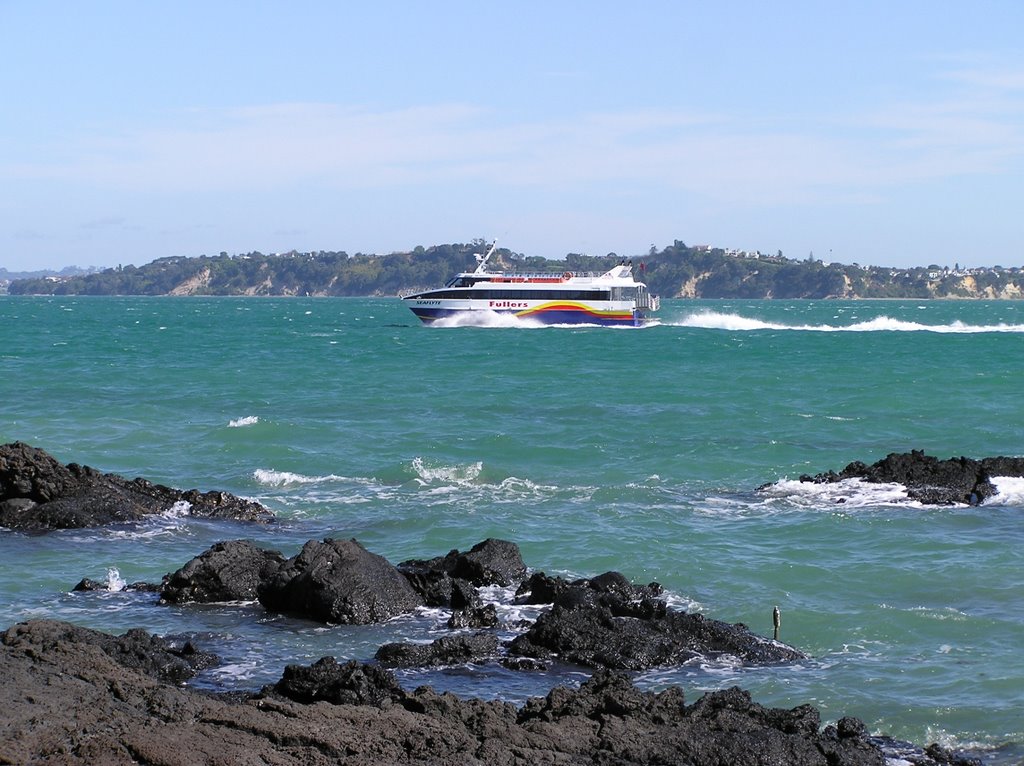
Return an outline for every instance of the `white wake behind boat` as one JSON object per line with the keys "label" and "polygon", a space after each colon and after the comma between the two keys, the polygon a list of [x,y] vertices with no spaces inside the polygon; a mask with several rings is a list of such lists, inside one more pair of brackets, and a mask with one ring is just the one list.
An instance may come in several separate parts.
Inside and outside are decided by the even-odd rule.
{"label": "white wake behind boat", "polygon": [[443,287],[402,296],[413,312],[425,323],[456,317],[485,317],[489,314],[508,315],[547,324],[584,324],[626,326],[641,326],[651,321],[649,314],[659,309],[659,298],[649,293],[646,285],[634,279],[631,263],[625,261],[601,274],[568,271],[562,274],[538,273],[512,273],[488,271],[487,264],[496,247],[495,241],[486,254],[476,254],[477,265],[474,271],[456,274]]}

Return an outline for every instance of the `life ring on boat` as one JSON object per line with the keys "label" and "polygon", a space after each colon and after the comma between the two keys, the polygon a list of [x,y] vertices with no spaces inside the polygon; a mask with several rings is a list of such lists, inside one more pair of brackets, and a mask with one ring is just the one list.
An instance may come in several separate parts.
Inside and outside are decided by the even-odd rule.
{"label": "life ring on boat", "polygon": [[566,271],[563,275],[563,279],[568,280],[572,278],[573,276],[572,272],[568,271]]}

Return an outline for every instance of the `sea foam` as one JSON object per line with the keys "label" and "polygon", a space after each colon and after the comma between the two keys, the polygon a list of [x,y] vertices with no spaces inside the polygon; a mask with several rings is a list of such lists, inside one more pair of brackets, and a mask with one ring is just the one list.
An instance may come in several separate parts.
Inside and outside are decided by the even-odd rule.
{"label": "sea foam", "polygon": [[298,473],[268,469],[256,469],[253,473],[253,477],[259,484],[270,486],[278,486],[312,484],[333,481],[344,481],[343,477],[334,475],[314,476],[306,476]]}
{"label": "sea foam", "polygon": [[989,480],[996,487],[998,494],[986,499],[983,505],[996,505],[1019,506],[1024,505],[1024,477],[993,477]]}
{"label": "sea foam", "polygon": [[107,571],[107,589],[112,592],[119,592],[125,589],[127,582],[125,581],[116,567],[110,567]]}
{"label": "sea foam", "polygon": [[462,485],[473,483],[477,481],[483,469],[483,463],[479,461],[468,465],[440,466],[431,467],[426,465],[421,457],[415,457],[412,462],[412,468],[417,476],[417,480],[423,484],[448,483]]}
{"label": "sea foam", "polygon": [[181,518],[190,514],[192,506],[188,501],[181,500],[172,504],[168,510],[164,512],[163,516],[170,518]]}
{"label": "sea foam", "polygon": [[857,479],[846,479],[836,482],[817,483],[794,480],[781,480],[759,490],[759,494],[769,498],[786,500],[800,507],[808,507],[829,506],[841,504],[846,508],[901,505],[916,507],[922,507],[921,503],[907,497],[907,487],[896,483],[872,483]]}
{"label": "sea foam", "polygon": [[941,325],[930,325],[883,316],[849,325],[833,325],[827,324],[803,325],[775,323],[728,313],[705,311],[692,314],[680,320],[664,323],[673,326],[734,331],[760,331],[764,330],[814,332],[928,332],[950,334],[1004,333],[1024,333],[1024,325],[1018,324],[972,325],[957,321]]}
{"label": "sea foam", "polygon": [[461,313],[435,320],[431,323],[430,327],[448,328],[469,327],[504,328],[536,329],[550,326],[536,320],[525,318],[520,318],[513,314],[485,311]]}

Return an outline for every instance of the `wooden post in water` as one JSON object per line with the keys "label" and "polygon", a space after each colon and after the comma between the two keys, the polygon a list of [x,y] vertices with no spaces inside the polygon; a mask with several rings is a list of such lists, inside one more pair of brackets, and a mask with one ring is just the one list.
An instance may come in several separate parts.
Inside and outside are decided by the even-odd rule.
{"label": "wooden post in water", "polygon": [[772,619],[773,617],[774,635],[774,640],[779,641],[779,631],[781,623],[781,614],[778,605],[776,605],[773,610]]}

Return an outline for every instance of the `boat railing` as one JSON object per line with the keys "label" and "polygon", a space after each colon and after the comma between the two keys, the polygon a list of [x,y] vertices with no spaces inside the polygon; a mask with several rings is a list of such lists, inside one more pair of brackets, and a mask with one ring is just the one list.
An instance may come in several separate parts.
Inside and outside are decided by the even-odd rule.
{"label": "boat railing", "polygon": [[660,308],[660,298],[644,289],[637,292],[636,308],[640,310],[653,311],[658,311]]}

